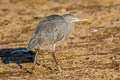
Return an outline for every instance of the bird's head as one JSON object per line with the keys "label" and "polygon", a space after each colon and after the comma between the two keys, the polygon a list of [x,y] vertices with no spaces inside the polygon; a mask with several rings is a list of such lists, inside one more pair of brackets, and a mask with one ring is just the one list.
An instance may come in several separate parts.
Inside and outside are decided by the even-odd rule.
{"label": "bird's head", "polygon": [[66,21],[73,22],[86,21],[91,21],[88,19],[80,19],[77,17],[71,14],[66,14],[64,15],[63,16],[63,17]]}

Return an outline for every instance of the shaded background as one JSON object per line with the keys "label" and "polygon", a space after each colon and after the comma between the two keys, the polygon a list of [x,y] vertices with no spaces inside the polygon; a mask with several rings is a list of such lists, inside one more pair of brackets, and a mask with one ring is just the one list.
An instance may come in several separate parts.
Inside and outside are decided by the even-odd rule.
{"label": "shaded background", "polygon": [[[0,80],[35,80],[89,80],[120,80],[120,1],[118,0],[0,0]],[[75,15],[82,19],[87,18],[93,20],[90,22],[80,22],[75,25],[75,29],[69,37],[61,44],[62,46],[57,47],[56,52],[56,56],[59,62],[62,66],[63,68],[63,72],[60,72],[56,71],[55,65],[53,59],[52,59],[50,51],[43,51],[44,54],[39,54],[39,56],[38,60],[39,64],[36,68],[37,73],[32,75],[28,73],[23,69],[21,69],[20,65],[23,67],[29,70],[32,66],[32,62],[34,58],[34,54],[32,53],[26,54],[28,53],[20,53],[12,55],[9,53],[17,49],[26,48],[29,41],[33,34],[36,27],[36,26],[40,20],[46,16],[53,14],[57,14],[62,15],[68,13],[70,13]],[[19,65],[16,63],[20,63],[21,64]]]}

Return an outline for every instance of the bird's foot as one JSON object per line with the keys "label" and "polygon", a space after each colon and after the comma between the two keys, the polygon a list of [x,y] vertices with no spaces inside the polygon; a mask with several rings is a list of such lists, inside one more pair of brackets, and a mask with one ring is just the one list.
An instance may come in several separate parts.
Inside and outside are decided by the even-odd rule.
{"label": "bird's foot", "polygon": [[32,70],[31,73],[34,74],[37,72],[34,70]]}
{"label": "bird's foot", "polygon": [[37,72],[34,70],[27,70],[27,72],[31,74],[35,74]]}
{"label": "bird's foot", "polygon": [[57,65],[57,69],[61,72],[62,72],[62,67],[59,65]]}

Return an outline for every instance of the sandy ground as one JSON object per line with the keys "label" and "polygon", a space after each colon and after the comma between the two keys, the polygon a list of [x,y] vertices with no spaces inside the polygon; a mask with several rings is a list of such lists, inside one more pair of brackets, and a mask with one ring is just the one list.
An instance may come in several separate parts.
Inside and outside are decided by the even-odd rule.
{"label": "sandy ground", "polygon": [[[0,0],[0,80],[120,80],[120,1],[118,0]],[[31,74],[26,71],[31,69],[35,54],[31,52],[27,53],[23,53],[11,54],[9,53],[17,49],[27,48],[27,45],[35,30],[36,26],[40,20],[46,16],[53,14],[57,14],[62,15],[68,13],[69,13],[74,14],[82,19],[86,18],[91,19],[91,22],[80,22],[76,23],[75,28],[71,35],[59,46],[57,47],[56,52],[56,56],[59,62],[63,68],[62,72],[57,71],[50,51],[43,51],[43,54],[39,54],[38,63],[39,63],[36,67],[35,72],[36,70],[36,74]]]}

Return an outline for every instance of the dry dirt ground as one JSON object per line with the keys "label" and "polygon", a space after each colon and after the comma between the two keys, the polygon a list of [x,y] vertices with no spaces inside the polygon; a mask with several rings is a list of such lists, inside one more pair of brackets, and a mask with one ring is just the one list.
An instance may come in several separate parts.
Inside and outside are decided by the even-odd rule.
{"label": "dry dirt ground", "polygon": [[[0,80],[120,80],[120,0],[0,0]],[[57,47],[56,52],[56,56],[59,62],[63,68],[62,72],[57,71],[50,51],[43,51],[43,54],[39,54],[38,62],[39,64],[37,65],[35,70],[36,72],[35,74],[31,74],[26,71],[30,70],[32,66],[32,61],[33,63],[35,53],[30,52],[28,53],[17,53],[12,55],[10,52],[15,50],[18,49],[27,48],[27,45],[35,30],[36,26],[40,20],[46,16],[53,14],[58,14],[62,15],[66,13],[69,13],[74,14],[82,19],[86,18],[91,19],[91,22],[80,22],[76,23],[75,28],[71,35],[59,46]]]}

